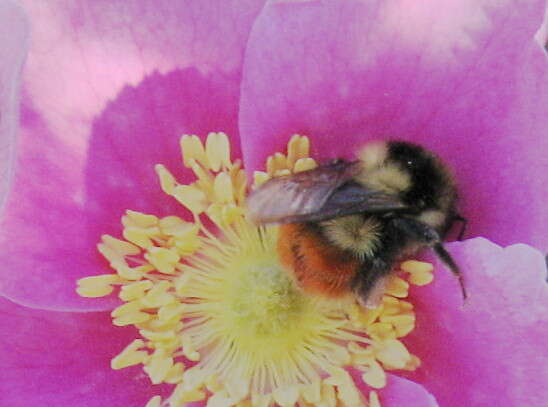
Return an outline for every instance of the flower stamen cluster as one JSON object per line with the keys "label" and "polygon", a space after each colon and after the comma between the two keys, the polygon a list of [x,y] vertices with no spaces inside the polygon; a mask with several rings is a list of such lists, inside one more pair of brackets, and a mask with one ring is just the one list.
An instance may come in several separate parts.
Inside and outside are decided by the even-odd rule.
{"label": "flower stamen cluster", "polygon": [[[380,407],[378,392],[371,390],[367,397],[357,389],[360,381],[371,389],[382,389],[387,383],[386,370],[414,370],[420,365],[419,359],[410,353],[401,341],[416,326],[413,305],[406,300],[410,283],[420,285],[432,281],[432,265],[408,260],[389,282],[381,303],[376,309],[363,309],[352,298],[335,301],[312,297],[301,292],[280,262],[276,251],[277,227],[255,227],[245,217],[246,178],[240,162],[231,160],[229,138],[222,133],[210,133],[204,145],[197,136],[182,136],[181,143],[183,164],[195,173],[196,179],[192,184],[180,184],[169,170],[162,165],[155,167],[163,191],[178,201],[186,210],[187,218],[176,216],[159,217],[128,210],[122,219],[123,240],[105,234],[97,247],[115,273],[79,279],[78,294],[87,297],[103,297],[115,291],[123,304],[112,311],[113,324],[117,326],[135,326],[137,336],[111,363],[113,370],[141,364],[153,384],[167,383],[175,387],[166,399],[154,395],[146,407],[179,407],[189,402],[208,399],[208,406],[317,406]],[[265,172],[255,172],[255,186],[273,177],[314,168],[316,163],[309,155],[309,139],[295,135],[289,143],[287,154],[277,153],[268,159]],[[358,378],[351,376],[349,368],[361,373]]]}

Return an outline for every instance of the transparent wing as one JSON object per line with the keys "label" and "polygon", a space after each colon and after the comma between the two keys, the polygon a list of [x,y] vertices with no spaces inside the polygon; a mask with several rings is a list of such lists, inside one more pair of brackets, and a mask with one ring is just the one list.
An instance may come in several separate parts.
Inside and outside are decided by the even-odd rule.
{"label": "transparent wing", "polygon": [[405,205],[395,196],[368,189],[352,181],[353,177],[361,169],[358,161],[349,162],[338,160],[312,170],[271,179],[256,190],[252,192],[247,201],[249,218],[257,224],[276,223],[295,223],[319,221],[360,212],[379,212],[404,209]]}
{"label": "transparent wing", "polygon": [[334,191],[345,182],[351,179],[359,170],[359,163],[339,160],[311,170],[271,179],[250,194],[247,200],[249,218],[256,223],[260,224],[269,223],[290,223],[294,217],[306,216],[320,210]]}

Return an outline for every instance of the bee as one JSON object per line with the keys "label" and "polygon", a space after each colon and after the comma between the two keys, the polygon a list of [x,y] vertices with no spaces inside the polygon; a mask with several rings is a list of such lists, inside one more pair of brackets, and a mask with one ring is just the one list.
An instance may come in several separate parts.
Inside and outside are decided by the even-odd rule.
{"label": "bee", "polygon": [[371,308],[378,304],[384,292],[386,280],[398,262],[426,247],[430,247],[459,280],[463,298],[467,296],[462,275],[457,265],[443,245],[443,239],[456,221],[464,222],[459,239],[463,234],[466,220],[457,213],[457,190],[449,170],[436,155],[418,145],[403,141],[369,142],[359,153],[356,161],[336,159],[310,170],[270,179],[250,194],[247,202],[250,219],[258,225],[280,223],[277,248],[281,263],[292,272],[298,285],[305,291],[317,293],[332,298],[340,298],[353,292],[361,306]]}

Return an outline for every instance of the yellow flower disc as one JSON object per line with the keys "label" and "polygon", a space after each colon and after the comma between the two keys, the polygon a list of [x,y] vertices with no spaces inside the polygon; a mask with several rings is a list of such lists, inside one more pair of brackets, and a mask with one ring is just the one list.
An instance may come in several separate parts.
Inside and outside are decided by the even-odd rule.
{"label": "yellow flower disc", "polygon": [[[351,367],[361,371],[364,384],[375,389],[386,386],[386,369],[416,369],[421,361],[409,352],[399,339],[414,330],[415,318],[412,304],[406,301],[409,284],[425,285],[432,280],[432,265],[415,261],[403,263],[404,272],[395,273],[378,308],[365,310],[351,298],[336,301],[305,295],[295,284],[289,272],[280,263],[276,249],[278,227],[256,227],[245,219],[246,178],[240,162],[231,162],[229,138],[223,133],[210,133],[204,145],[197,136],[183,136],[181,140],[183,164],[196,174],[196,182],[184,186],[162,165],[155,166],[161,190],[182,204],[192,221],[173,216],[163,218],[128,210],[122,219],[124,240],[105,235],[98,245],[99,251],[109,262],[115,273],[81,279],[77,290],[81,296],[96,297],[108,295],[115,289],[123,303],[112,312],[113,324],[119,326],[134,325],[137,337],[111,361],[113,370],[141,364],[153,384],[173,384],[173,393],[165,399],[154,395],[146,407],[179,407],[189,402],[208,399],[208,406],[315,406],[380,407],[382,400],[374,390],[364,395],[346,370]],[[277,153],[267,160],[266,171],[255,175],[255,186],[274,176],[308,170],[317,165],[309,156],[310,144],[309,138],[296,135],[289,141],[287,154]]]}

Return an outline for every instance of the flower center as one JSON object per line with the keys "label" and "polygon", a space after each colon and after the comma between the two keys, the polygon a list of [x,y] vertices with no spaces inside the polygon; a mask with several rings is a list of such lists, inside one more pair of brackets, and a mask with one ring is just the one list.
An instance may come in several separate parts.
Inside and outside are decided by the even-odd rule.
{"label": "flower center", "polygon": [[233,275],[226,292],[226,304],[224,316],[228,324],[232,325],[234,331],[246,337],[256,336],[266,339],[274,335],[279,335],[285,332],[293,331],[304,318],[305,300],[295,287],[285,271],[281,269],[280,265],[270,259],[263,259],[244,256],[226,267]]}
{"label": "flower center", "polygon": [[[208,404],[222,406],[317,405],[336,406],[339,400],[343,405],[380,407],[378,394],[372,389],[367,396],[358,391],[355,382],[346,369],[350,367],[362,372],[363,384],[374,389],[385,387],[387,369],[414,370],[421,362],[408,352],[400,340],[414,328],[415,318],[412,304],[402,299],[407,296],[409,283],[421,285],[432,281],[432,268],[430,264],[413,261],[404,262],[389,282],[381,303],[377,309],[364,310],[352,299],[332,301],[303,294],[279,260],[276,248],[278,227],[257,227],[247,222],[245,214],[246,179],[240,163],[231,161],[229,140],[223,133],[211,133],[204,146],[196,136],[184,136],[181,141],[183,163],[195,173],[197,182],[182,186],[162,164],[156,166],[162,190],[182,204],[193,217],[192,223],[173,215],[163,218],[128,210],[122,219],[124,241],[105,234],[97,248],[117,273],[79,279],[77,292],[82,296],[98,297],[110,294],[117,287],[122,304],[111,313],[116,326],[134,325],[139,336],[111,361],[114,369],[141,364],[153,384],[167,383],[175,386],[172,394],[165,399],[155,395],[146,407],[180,407],[189,402],[208,399]],[[267,172],[255,174],[255,186],[272,177],[313,168],[317,164],[308,156],[309,139],[295,135],[289,143],[287,155],[277,153],[266,161]]]}

